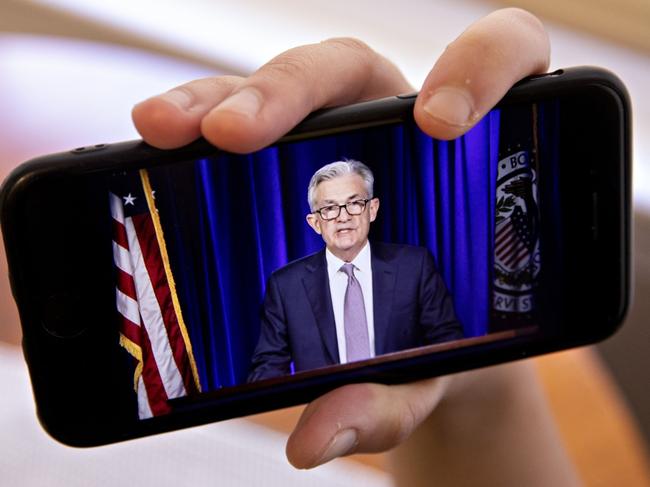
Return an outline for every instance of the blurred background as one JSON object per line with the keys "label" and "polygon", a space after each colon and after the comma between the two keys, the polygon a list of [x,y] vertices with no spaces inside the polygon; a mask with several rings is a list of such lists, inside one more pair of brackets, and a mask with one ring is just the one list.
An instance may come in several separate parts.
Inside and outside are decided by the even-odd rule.
{"label": "blurred background", "polygon": [[[417,88],[443,49],[469,24],[498,7],[519,5],[543,18],[552,40],[552,70],[573,65],[600,65],[618,74],[629,88],[634,111],[635,302],[622,329],[615,337],[595,347],[535,359],[567,447],[586,485],[650,485],[648,446],[650,439],[650,326],[650,213],[650,99],[645,92],[650,74],[650,3],[646,0],[522,0],[511,2],[468,0],[406,0],[400,3],[384,0],[331,1],[297,0],[189,0],[184,1],[0,0],[0,178],[29,158],[74,147],[137,138],[129,117],[133,104],[190,79],[223,73],[246,75],[278,53],[293,46],[337,36],[356,36],[394,61]],[[73,450],[54,443],[38,428],[23,362],[19,350],[20,328],[8,285],[3,254],[0,272],[0,372],[6,391],[0,402],[0,477],[10,485],[120,485],[126,477],[145,486],[191,480],[197,485],[390,485],[388,457],[361,455],[335,462],[314,472],[294,472],[284,458],[284,441],[301,407],[90,451]]]}

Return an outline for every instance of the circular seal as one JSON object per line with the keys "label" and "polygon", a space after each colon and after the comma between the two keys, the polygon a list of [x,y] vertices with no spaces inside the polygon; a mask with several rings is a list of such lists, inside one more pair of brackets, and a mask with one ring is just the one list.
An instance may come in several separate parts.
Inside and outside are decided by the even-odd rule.
{"label": "circular seal", "polygon": [[530,312],[533,306],[533,293],[540,267],[539,242],[539,219],[537,203],[537,185],[536,172],[532,169],[529,151],[518,151],[507,156],[499,161],[496,192],[493,308],[498,311],[509,312]]}

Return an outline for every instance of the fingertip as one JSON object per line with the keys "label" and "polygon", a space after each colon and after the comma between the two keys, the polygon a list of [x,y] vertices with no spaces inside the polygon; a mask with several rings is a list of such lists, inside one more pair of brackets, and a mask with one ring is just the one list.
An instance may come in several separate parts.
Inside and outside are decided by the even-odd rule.
{"label": "fingertip", "polygon": [[414,116],[421,129],[433,137],[446,140],[461,136],[475,125],[505,94],[514,83],[528,75],[543,72],[547,69],[550,56],[550,46],[547,34],[540,20],[532,14],[522,9],[510,8],[496,11],[473,24],[449,45],[426,78],[414,109]]}
{"label": "fingertip", "polygon": [[195,80],[175,88],[137,104],[133,109],[132,116],[136,128],[146,142],[159,148],[168,149],[183,146],[199,138],[201,134],[201,121],[214,107],[220,104],[241,82],[243,78],[232,76],[219,76]]}
{"label": "fingertip", "polygon": [[414,108],[414,118],[421,129],[441,140],[448,140],[458,137],[467,131],[479,120],[481,115],[475,110],[475,104],[471,92],[462,88],[444,86],[430,93],[421,93]]}
{"label": "fingertip", "polygon": [[302,455],[302,450],[296,446],[296,442],[293,438],[293,436],[290,436],[287,442],[285,449],[285,454],[289,462],[294,468],[299,469],[308,469],[310,464],[309,460]]}
{"label": "fingertip", "polygon": [[163,149],[170,149],[180,147],[187,144],[200,137],[199,121],[176,105],[159,97],[153,97],[134,106],[132,110],[132,119],[137,130],[144,140],[152,146]]}
{"label": "fingertip", "polygon": [[285,449],[285,454],[288,461],[294,468],[302,470],[310,469],[320,465],[319,461],[319,453],[312,448],[308,447],[307,448],[303,447],[300,436],[296,437],[293,433],[288,440]]}
{"label": "fingertip", "polygon": [[310,469],[328,462],[338,457],[354,452],[359,446],[362,435],[361,431],[370,428],[368,413],[379,400],[378,389],[384,387],[373,384],[358,384],[345,386],[330,392],[314,401],[307,406],[287,442],[286,449],[286,457],[294,467],[300,469]]}
{"label": "fingertip", "polygon": [[510,7],[502,10],[505,13],[511,16],[527,31],[535,33],[536,41],[542,49],[546,52],[546,56],[542,56],[538,57],[539,66],[538,69],[543,71],[547,69],[550,63],[550,39],[548,33],[539,17],[528,11],[517,7]]}
{"label": "fingertip", "polygon": [[201,124],[200,131],[204,138],[214,145],[224,150],[235,153],[243,154],[252,152],[263,147],[272,141],[267,142],[267,139],[262,132],[260,125],[256,120],[237,112],[222,110],[215,110],[202,119]]}
{"label": "fingertip", "polygon": [[201,122],[201,132],[206,139],[219,148],[236,153],[249,153],[260,149],[274,142],[288,130],[283,127],[288,125],[286,113],[275,103],[266,103],[260,90],[252,86],[248,86],[232,94],[208,113]]}
{"label": "fingertip", "polygon": [[285,449],[286,456],[290,464],[297,469],[309,469],[321,465],[319,461],[327,447],[329,439],[333,437],[334,432],[327,432],[328,424],[321,421],[311,422],[308,420],[313,414],[316,408],[313,408],[311,404],[304,412],[294,430],[288,439]]}

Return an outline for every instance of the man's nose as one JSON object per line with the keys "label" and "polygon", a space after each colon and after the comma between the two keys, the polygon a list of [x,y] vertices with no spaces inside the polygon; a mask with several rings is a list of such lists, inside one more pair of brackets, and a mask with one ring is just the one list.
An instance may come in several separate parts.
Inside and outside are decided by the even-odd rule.
{"label": "man's nose", "polygon": [[346,206],[342,206],[340,209],[339,215],[337,219],[337,221],[341,221],[343,222],[348,221],[351,217],[351,216],[348,212]]}

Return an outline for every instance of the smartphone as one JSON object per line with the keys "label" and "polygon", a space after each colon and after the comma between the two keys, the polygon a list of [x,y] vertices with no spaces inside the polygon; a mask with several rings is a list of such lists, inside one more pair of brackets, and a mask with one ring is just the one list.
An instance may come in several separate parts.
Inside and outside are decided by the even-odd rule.
{"label": "smartphone", "polygon": [[[630,296],[630,104],[622,81],[603,69],[583,67],[561,70],[520,81],[468,134],[451,141],[434,140],[419,129],[412,118],[415,93],[315,112],[274,145],[247,155],[229,154],[201,140],[179,149],[162,151],[139,141],[89,146],[32,160],[17,168],[2,185],[0,213],[13,293],[20,312],[24,347],[40,421],[54,439],[72,446],[100,445],[302,403],[343,384],[371,381],[392,384],[461,371],[596,342],[614,333],[624,317]],[[360,260],[352,260],[356,286],[333,265],[345,250],[354,247]],[[364,167],[372,173],[373,185],[355,171],[350,179],[329,172],[335,167]],[[350,338],[346,326],[354,321],[362,339]],[[313,176],[327,174],[308,191]],[[363,303],[364,320],[349,318],[360,310]],[[341,189],[342,180],[356,182]]]}

